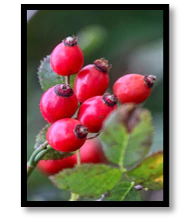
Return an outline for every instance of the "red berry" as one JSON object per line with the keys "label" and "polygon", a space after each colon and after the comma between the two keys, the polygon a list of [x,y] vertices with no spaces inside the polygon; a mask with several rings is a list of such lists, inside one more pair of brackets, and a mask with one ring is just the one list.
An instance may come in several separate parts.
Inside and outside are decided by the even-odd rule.
{"label": "red berry", "polygon": [[[100,142],[98,139],[93,139],[91,140],[87,140],[84,144],[80,149],[80,153],[81,163],[103,163],[107,162],[107,160],[104,154],[101,143]],[[77,163],[77,154],[75,154],[72,156],[75,162],[76,165]]]}
{"label": "red berry", "polygon": [[151,93],[152,87],[153,86],[156,79],[156,77],[151,75],[147,76],[145,76],[138,74],[128,74],[118,79],[115,83],[113,87],[114,94],[115,94],[118,99],[121,103],[133,103],[138,104],[143,102],[148,98]]}
{"label": "red berry", "polygon": [[89,99],[84,102],[81,106],[79,110],[77,118],[83,125],[87,127],[89,132],[95,133],[99,132],[102,126],[103,122],[112,111],[117,108],[117,101],[115,96],[110,94],[106,94],[102,96],[96,96]]}
{"label": "red berry", "polygon": [[84,143],[86,141],[86,137],[88,133],[88,129],[79,122],[79,121],[72,118],[65,118],[57,121],[51,125],[47,132],[46,137],[46,138],[48,142],[51,146],[53,148],[56,150],[63,152],[70,152],[75,151],[81,147]]}
{"label": "red berry", "polygon": [[42,114],[44,118],[47,122],[52,123],[60,119],[72,117],[75,113],[78,107],[78,101],[75,94],[73,92],[72,88],[67,84],[59,84],[55,86],[46,91],[43,95],[40,101],[40,109]]}
{"label": "red berry", "polygon": [[108,61],[103,58],[97,60],[96,61],[95,59],[94,64],[90,64],[82,68],[77,75],[74,82],[74,91],[78,99],[81,103],[88,99],[89,98],[96,96],[103,95],[106,90],[108,87],[109,82],[109,78],[108,73],[111,67],[112,66],[108,64]]}
{"label": "red berry", "polygon": [[55,47],[51,55],[50,60],[51,66],[54,71],[55,72],[60,75],[65,76],[76,74],[82,67],[84,62],[84,57],[81,49],[77,44],[77,37],[73,36],[73,37],[68,36],[70,37],[65,38],[62,42]]}
{"label": "red berry", "polygon": [[37,166],[41,172],[42,172],[48,175],[52,175],[57,173],[61,171],[61,170],[66,168],[70,168],[74,167],[75,163],[75,161],[73,157],[71,156],[69,157],[67,157],[60,160],[40,160],[38,164],[37,165]]}

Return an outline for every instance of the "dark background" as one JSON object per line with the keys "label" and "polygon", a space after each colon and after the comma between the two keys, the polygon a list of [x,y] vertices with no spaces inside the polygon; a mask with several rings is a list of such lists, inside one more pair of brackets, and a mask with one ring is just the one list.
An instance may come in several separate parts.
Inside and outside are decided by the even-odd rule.
{"label": "dark background", "polygon": [[[155,130],[153,146],[151,152],[156,151],[163,148],[163,10],[47,10],[35,11],[27,11],[27,17],[28,21],[27,28],[27,156],[31,156],[35,142],[35,137],[42,127],[46,124],[41,115],[39,108],[39,102],[43,92],[40,87],[37,76],[37,69],[43,57],[50,54],[55,46],[64,38],[73,34],[79,36],[79,44],[84,52],[85,60],[85,65],[91,63],[98,58],[104,57],[112,64],[112,68],[109,74],[110,78],[110,91],[115,80],[128,73],[137,73],[145,75],[153,74],[157,76],[157,80],[150,98],[142,105],[149,109],[152,113]],[[28,181],[28,200],[33,201],[68,200],[69,196],[68,192],[59,190],[52,185],[46,176],[42,174],[36,169]],[[149,192],[144,195],[147,200],[162,200],[162,191]],[[33,12],[37,13],[32,16]]]}

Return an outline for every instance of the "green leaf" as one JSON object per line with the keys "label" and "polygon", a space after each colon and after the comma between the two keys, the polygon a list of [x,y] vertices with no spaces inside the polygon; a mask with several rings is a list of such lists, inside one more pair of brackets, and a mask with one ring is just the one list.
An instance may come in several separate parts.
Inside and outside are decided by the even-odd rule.
{"label": "green leaf", "polygon": [[134,182],[130,183],[131,182],[121,182],[119,183],[113,187],[113,189],[108,192],[104,200],[105,201],[124,201],[125,199],[125,198],[130,191],[133,187],[134,186]]}
{"label": "green leaf", "polygon": [[[102,142],[104,151],[105,151],[106,156],[110,161],[119,165],[122,167],[125,154],[125,148],[127,145],[128,140],[128,136],[126,133],[125,129],[122,125],[114,123],[108,128],[104,130],[103,131],[100,135],[100,139]],[[109,124],[108,125],[109,127]]]}
{"label": "green leaf", "polygon": [[163,188],[163,151],[160,151],[151,155],[145,159],[138,165],[133,169],[132,170],[127,172],[127,175],[134,179],[135,183],[139,183],[139,184],[149,188],[149,189],[156,190]]}
{"label": "green leaf", "polygon": [[46,124],[40,131],[38,135],[36,137],[36,142],[34,148],[36,149],[37,148],[46,141],[46,135],[47,131],[50,126],[50,124]]}
{"label": "green leaf", "polygon": [[72,169],[66,169],[53,176],[49,177],[57,187],[61,189],[66,189],[72,191],[72,192],[80,195],[81,196],[99,196],[106,192],[107,191],[113,188],[116,183],[120,180],[122,173],[119,169],[104,165],[96,164],[83,164],[82,166],[76,167]]}
{"label": "green leaf", "polygon": [[[57,84],[63,83],[65,81],[63,76],[61,76],[55,73],[52,69],[50,63],[50,55],[48,55],[42,60],[37,72],[40,84],[42,89],[45,91],[54,86]],[[76,75],[72,75],[71,77],[70,75],[70,84],[73,89],[74,82],[74,78],[75,80]]]}
{"label": "green leaf", "polygon": [[81,198],[77,201],[142,201],[142,198],[140,192],[139,192],[134,188],[133,183],[127,182],[120,182],[114,186],[110,191],[106,193],[101,195],[101,197],[97,198],[93,197],[89,198],[85,197],[79,197]]}
{"label": "green leaf", "polygon": [[105,122],[102,131],[100,135],[100,139],[102,143],[105,153],[109,161],[117,164],[121,167],[126,166],[130,166],[134,165],[140,161],[146,156],[150,149],[152,144],[153,136],[153,131],[152,120],[150,112],[146,109],[138,108],[134,105],[121,105],[117,110],[113,111]]}
{"label": "green leaf", "polygon": [[42,60],[37,72],[40,84],[42,89],[45,91],[54,86],[57,84],[63,83],[65,78],[55,73],[52,69],[50,63],[50,55],[48,55]]}
{"label": "green leaf", "polygon": [[[43,156],[43,158],[41,159],[46,160],[54,160],[59,159],[59,160],[66,157],[73,155],[75,152],[66,153],[57,151],[52,148]],[[36,137],[36,143],[34,147],[35,149],[37,148],[46,141],[46,135],[47,131],[50,126],[50,124],[46,124],[39,133]]]}
{"label": "green leaf", "polygon": [[143,201],[143,200],[139,191],[138,191],[133,187],[126,196],[124,200],[125,201]]}

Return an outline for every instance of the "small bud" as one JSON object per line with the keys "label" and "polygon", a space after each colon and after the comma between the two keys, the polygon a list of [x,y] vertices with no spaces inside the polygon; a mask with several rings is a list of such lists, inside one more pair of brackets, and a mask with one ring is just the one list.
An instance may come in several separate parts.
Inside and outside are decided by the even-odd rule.
{"label": "small bud", "polygon": [[133,187],[138,191],[142,191],[141,190],[147,191],[148,189],[148,188],[141,185],[137,185]]}

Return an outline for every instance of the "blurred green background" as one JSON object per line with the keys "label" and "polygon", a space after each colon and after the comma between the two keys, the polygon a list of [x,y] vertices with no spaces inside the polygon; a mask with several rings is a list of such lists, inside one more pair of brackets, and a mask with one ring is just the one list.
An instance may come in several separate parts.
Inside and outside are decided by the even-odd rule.
{"label": "blurred green background", "polygon": [[[43,92],[40,87],[37,76],[37,69],[43,57],[50,54],[54,48],[61,40],[70,35],[77,35],[79,38],[79,43],[84,53],[85,61],[84,65],[91,63],[98,58],[104,57],[112,64],[112,68],[109,74],[110,78],[110,84],[109,91],[112,91],[112,86],[115,80],[128,73],[137,73],[145,75],[153,74],[157,76],[157,80],[150,98],[142,105],[151,111],[153,116],[153,121],[155,129],[154,142],[151,152],[156,151],[163,148],[163,10],[44,10],[38,11],[32,16],[35,11],[27,11],[28,22],[27,27],[27,157],[31,156],[35,142],[35,137],[41,129],[46,123],[42,117],[39,108],[39,102]],[[35,170],[28,182],[28,200],[33,201],[41,201],[68,200],[69,196],[68,192],[59,190],[51,184],[47,177]],[[154,199],[159,200],[162,196],[162,192],[153,192],[153,194],[149,192],[145,196],[150,200]]]}

